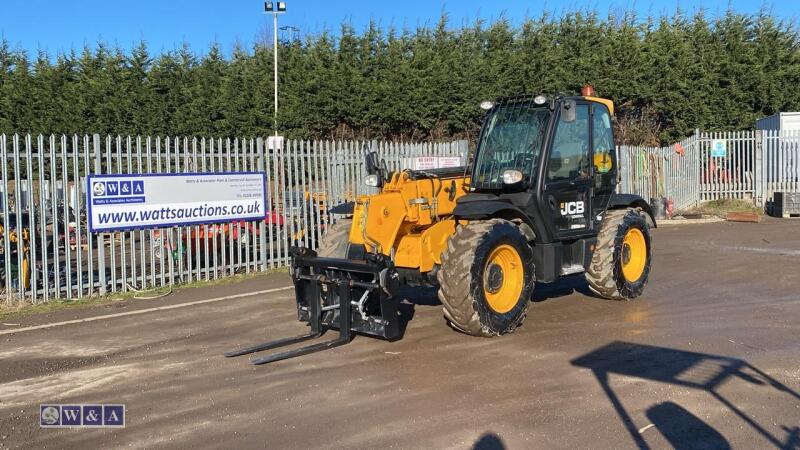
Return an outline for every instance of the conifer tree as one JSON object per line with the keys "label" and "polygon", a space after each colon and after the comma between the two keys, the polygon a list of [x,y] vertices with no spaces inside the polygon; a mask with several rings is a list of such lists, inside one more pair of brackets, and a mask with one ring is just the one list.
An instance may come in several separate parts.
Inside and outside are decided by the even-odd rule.
{"label": "conifer tree", "polygon": [[[800,38],[793,22],[779,19],[764,9],[753,16],[729,10],[713,18],[701,10],[690,16],[679,10],[670,15],[641,17],[632,12],[615,12],[601,17],[597,12],[579,10],[556,15],[546,12],[517,24],[503,17],[488,23],[479,20],[456,27],[444,13],[434,25],[383,29],[376,20],[359,29],[346,22],[335,32],[326,31],[280,42],[278,129],[288,138],[429,139],[476,138],[483,112],[477,106],[483,100],[520,93],[575,94],[585,82],[592,83],[599,94],[615,100],[619,135],[626,143],[668,143],[691,134],[697,128],[708,130],[750,129],[757,118],[780,111],[800,110],[800,69]],[[187,45],[152,55],[143,41],[127,51],[102,43],[54,55],[38,52],[32,56],[0,43],[0,132],[133,134],[171,136],[264,136],[273,133],[273,57],[271,45],[236,46],[228,56],[217,43],[197,54]]]}

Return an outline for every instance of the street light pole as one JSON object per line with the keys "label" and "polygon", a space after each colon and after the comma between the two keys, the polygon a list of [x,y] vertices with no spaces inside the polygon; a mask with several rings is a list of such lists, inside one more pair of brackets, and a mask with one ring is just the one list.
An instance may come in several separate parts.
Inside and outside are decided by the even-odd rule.
{"label": "street light pole", "polygon": [[273,14],[273,28],[274,32],[273,45],[273,49],[274,83],[274,138],[273,147],[277,147],[278,143],[278,14],[286,12],[286,2],[273,2],[269,1],[264,3],[265,12]]}
{"label": "street light pole", "polygon": [[273,16],[274,22],[273,26],[274,30],[274,37],[273,41],[274,47],[273,51],[274,63],[274,116],[275,144],[277,147],[278,133],[277,117],[278,111],[278,13],[274,11]]}

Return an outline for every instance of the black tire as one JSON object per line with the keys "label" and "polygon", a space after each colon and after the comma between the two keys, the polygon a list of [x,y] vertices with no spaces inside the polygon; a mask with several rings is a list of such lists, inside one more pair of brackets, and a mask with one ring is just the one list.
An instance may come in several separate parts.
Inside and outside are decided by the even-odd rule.
{"label": "black tire", "polygon": [[[492,219],[487,221],[473,222],[465,226],[458,225],[456,232],[449,240],[447,246],[442,255],[442,264],[437,276],[440,285],[438,296],[443,306],[444,315],[452,327],[467,334],[477,336],[490,337],[513,332],[524,320],[534,285],[532,258],[532,251],[524,234],[511,222],[500,219]],[[488,303],[484,288],[489,257],[494,250],[504,244],[513,248],[521,260],[522,274],[521,292],[510,310],[501,313],[494,310]]]}
{"label": "black tire", "polygon": [[[340,219],[335,224],[329,225],[327,232],[323,235],[318,244],[317,255],[321,257],[346,259],[349,248],[349,233],[352,223],[352,219]],[[324,306],[332,306],[339,303],[337,296],[328,296],[328,291],[324,290],[321,294]],[[330,322],[338,315],[338,310],[331,310],[323,313],[323,320]],[[332,271],[327,271],[328,276],[333,276]]]}
{"label": "black tire", "polygon": [[[595,250],[593,254],[591,263],[586,273],[586,279],[591,290],[598,295],[606,299],[623,300],[633,299],[641,295],[647,282],[651,265],[652,257],[651,237],[645,213],[639,208],[629,208],[618,210],[608,210],[599,232]],[[632,228],[638,229],[644,237],[646,252],[644,267],[640,276],[634,280],[627,280],[622,269],[624,256],[623,247],[625,237]]]}
{"label": "black tire", "polygon": [[329,225],[327,232],[320,238],[317,252],[318,256],[332,258],[347,258],[349,246],[349,234],[352,223],[352,219],[340,219],[335,224]]}

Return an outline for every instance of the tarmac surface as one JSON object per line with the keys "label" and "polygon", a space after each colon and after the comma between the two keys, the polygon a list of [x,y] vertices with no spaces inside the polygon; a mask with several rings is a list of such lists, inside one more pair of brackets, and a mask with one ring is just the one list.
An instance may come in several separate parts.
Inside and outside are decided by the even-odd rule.
{"label": "tarmac surface", "polygon": [[[466,336],[447,328],[433,290],[408,291],[415,312],[402,340],[391,343],[360,336],[347,346],[264,366],[251,366],[247,358],[226,359],[221,354],[238,346],[305,332],[306,328],[296,321],[292,289],[10,334],[0,334],[0,448],[383,448],[528,449],[719,448],[800,449],[800,220],[768,220],[763,223],[719,223],[662,227],[653,231],[655,250],[651,279],[642,298],[628,302],[605,301],[590,296],[581,276],[538,287],[524,324],[516,333],[491,340]],[[2,330],[192,302],[290,285],[287,274],[272,274],[234,284],[179,291],[163,299],[135,301],[28,316],[0,326]],[[40,403],[125,403],[125,429],[40,429]]]}

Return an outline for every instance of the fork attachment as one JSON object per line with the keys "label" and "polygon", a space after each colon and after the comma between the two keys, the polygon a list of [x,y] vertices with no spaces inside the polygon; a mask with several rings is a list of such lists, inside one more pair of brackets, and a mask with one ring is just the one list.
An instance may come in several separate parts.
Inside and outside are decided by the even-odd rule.
{"label": "fork attachment", "polygon": [[309,333],[246,347],[226,353],[225,357],[233,357],[291,345],[319,337],[329,329],[338,329],[340,334],[337,338],[253,359],[252,364],[259,365],[296,357],[343,345],[349,343],[357,332],[391,340],[399,339],[400,329],[396,301],[390,294],[396,290],[398,277],[389,259],[378,255],[367,255],[367,260],[352,260],[317,257],[315,252],[309,249],[293,247],[291,251],[292,259],[292,277],[295,288],[298,320],[307,322],[311,328]]}

